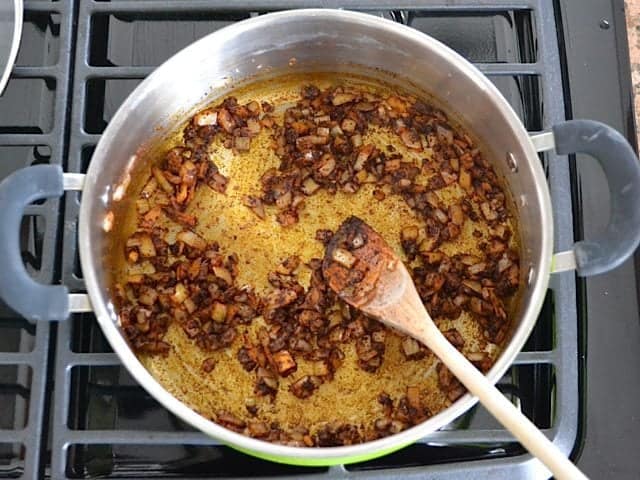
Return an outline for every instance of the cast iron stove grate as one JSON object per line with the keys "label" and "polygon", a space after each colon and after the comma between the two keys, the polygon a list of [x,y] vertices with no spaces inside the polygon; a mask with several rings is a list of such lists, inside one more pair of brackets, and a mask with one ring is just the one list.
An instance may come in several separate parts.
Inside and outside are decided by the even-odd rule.
{"label": "cast iron stove grate", "polygon": [[[0,98],[0,180],[18,168],[39,164],[63,165],[67,117],[67,102],[69,82],[70,45],[72,33],[73,3],[25,2],[21,48],[7,88]],[[46,417],[47,365],[50,348],[50,326],[47,321],[32,325],[0,302],[0,478],[18,478],[35,479],[41,475],[41,454],[47,439],[42,437]],[[19,231],[22,257],[29,271],[38,282],[50,283],[56,279],[56,247],[59,237],[60,199],[50,199],[28,207]]]}
{"label": "cast iron stove grate", "polygon": [[[27,12],[59,11],[58,50],[55,66],[16,68],[15,78],[34,76],[47,79],[55,91],[54,114],[48,134],[33,130],[30,124],[20,130],[0,128],[0,169],[5,167],[4,145],[28,145],[36,158],[63,165],[67,172],[84,172],[103,129],[123,99],[152,69],[185,45],[226,24],[276,9],[322,6],[343,7],[379,15],[432,34],[474,62],[501,90],[530,131],[542,130],[565,118],[553,0],[466,0],[452,5],[445,3],[346,0],[342,2],[268,1],[223,2],[218,0],[146,1],[111,1],[76,0],[67,2],[27,2]],[[13,458],[0,452],[0,475],[39,478],[43,472],[54,478],[163,478],[287,476],[379,478],[455,477],[466,474],[479,478],[517,478],[535,474],[530,457],[481,407],[475,408],[446,428],[393,455],[357,465],[307,469],[274,464],[247,457],[195,431],[162,408],[131,379],[105,341],[92,314],[75,314],[73,318],[52,328],[56,334],[50,347],[53,390],[45,388],[44,370],[50,326],[39,324],[35,328],[16,318],[21,332],[33,338],[36,345],[30,353],[0,354],[0,365],[26,364],[31,366],[30,389],[15,380],[5,384],[20,397],[29,396],[27,429],[0,430],[0,443],[15,437],[27,447],[24,452],[15,449]],[[553,277],[539,322],[523,353],[500,383],[501,389],[541,428],[568,454],[577,437],[578,410],[576,285],[572,273]],[[57,215],[59,202],[53,199],[32,207],[28,214],[45,215],[45,227],[35,223],[34,257],[39,261],[38,279],[45,281],[57,277],[55,235],[60,235],[60,280],[76,293],[85,291],[77,251],[77,218],[80,194],[66,193],[60,226]],[[549,154],[541,158],[547,171],[554,204],[557,251],[567,249],[574,239],[568,159]],[[44,392],[49,392],[50,446],[40,446],[37,433],[45,427]],[[0,367],[0,402],[4,391],[5,381]],[[42,448],[42,465],[36,454]],[[19,400],[11,410],[20,410]],[[49,146],[42,151],[33,145]]]}

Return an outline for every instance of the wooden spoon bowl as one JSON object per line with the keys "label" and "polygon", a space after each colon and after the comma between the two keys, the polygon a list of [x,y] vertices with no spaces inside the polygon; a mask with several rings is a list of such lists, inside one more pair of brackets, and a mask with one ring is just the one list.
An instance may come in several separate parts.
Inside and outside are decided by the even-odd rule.
{"label": "wooden spoon bowl", "polygon": [[323,274],[329,285],[344,301],[391,327],[411,336],[429,347],[471,393],[475,395],[493,416],[499,421],[534,455],[559,479],[587,479],[542,432],[504,397],[499,390],[456,349],[452,346],[439,330],[427,312],[403,263],[380,235],[359,218],[351,216],[342,224],[327,246],[323,262]]}

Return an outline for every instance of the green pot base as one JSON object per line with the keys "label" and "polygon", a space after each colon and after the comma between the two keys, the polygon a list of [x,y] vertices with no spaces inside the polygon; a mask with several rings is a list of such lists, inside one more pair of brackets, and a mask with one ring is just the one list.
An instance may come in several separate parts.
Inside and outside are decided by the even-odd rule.
{"label": "green pot base", "polygon": [[[236,445],[228,445],[233,449],[251,456],[276,463],[308,467],[324,467],[337,465],[357,463],[372,460],[392,453],[407,447],[414,442],[410,442],[406,444],[395,445],[386,449],[373,452],[350,456],[325,458],[319,458],[293,457],[268,454],[240,447]],[[315,447],[309,447],[311,451]]]}

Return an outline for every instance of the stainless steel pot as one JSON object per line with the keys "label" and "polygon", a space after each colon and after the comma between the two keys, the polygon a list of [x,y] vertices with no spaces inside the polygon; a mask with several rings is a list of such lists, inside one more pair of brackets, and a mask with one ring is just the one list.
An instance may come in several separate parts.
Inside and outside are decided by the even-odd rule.
{"label": "stainless steel pot", "polygon": [[[285,71],[326,70],[374,74],[406,87],[428,92],[483,141],[497,171],[504,176],[512,194],[520,222],[523,250],[521,257],[524,288],[513,335],[487,377],[494,383],[502,376],[524,344],[538,316],[551,273],[574,269],[581,275],[597,274],[615,267],[633,252],[640,241],[640,209],[635,208],[640,194],[640,164],[623,136],[598,122],[574,121],[554,126],[553,131],[530,137],[505,99],[487,78],[460,56],[437,41],[410,28],[369,15],[336,10],[300,10],[270,14],[244,21],[216,32],[184,49],[158,68],[126,100],[107,127],[97,147],[86,175],[64,174],[57,166],[35,166],[18,171],[0,183],[0,254],[7,264],[0,282],[0,296],[19,313],[32,320],[65,320],[70,312],[93,310],[110,344],[135,379],[165,407],[201,431],[250,454],[280,462],[310,465],[323,465],[361,461],[392,452],[446,425],[471,407],[477,400],[467,394],[443,411],[418,426],[386,438],[354,446],[309,449],[283,446],[245,437],[205,419],[167,392],[146,370],[133,353],[118,326],[116,315],[107,291],[103,258],[114,205],[124,194],[141,145],[174,128],[179,120],[211,99],[223,95],[243,79]],[[69,294],[65,286],[44,286],[32,282],[19,259],[18,228],[25,205],[37,199],[61,195],[64,190],[83,190],[79,222],[79,239],[81,262],[89,296]],[[607,174],[611,191],[612,209],[609,226],[597,239],[575,243],[573,250],[554,254],[552,210],[547,183],[536,152],[555,148],[559,154],[582,152],[596,156]]]}
{"label": "stainless steel pot", "polygon": [[23,0],[6,0],[0,3],[0,95],[2,94],[7,83],[18,53],[21,37],[23,25]]}

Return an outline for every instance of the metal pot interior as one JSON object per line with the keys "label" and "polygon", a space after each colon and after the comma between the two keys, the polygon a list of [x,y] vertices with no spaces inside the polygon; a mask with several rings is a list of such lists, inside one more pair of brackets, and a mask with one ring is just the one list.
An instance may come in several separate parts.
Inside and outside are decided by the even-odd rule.
{"label": "metal pot interior", "polygon": [[[176,128],[189,112],[234,88],[240,82],[260,76],[299,71],[342,71],[376,76],[390,83],[431,96],[436,103],[455,118],[481,141],[497,172],[503,176],[510,192],[519,221],[522,247],[521,266],[523,286],[512,337],[488,376],[494,383],[504,373],[528,337],[541,306],[549,276],[553,233],[551,207],[544,175],[537,156],[519,119],[492,84],[470,64],[442,44],[409,28],[365,14],[328,10],[303,10],[266,15],[233,25],[208,36],[183,50],[160,67],[137,88],[120,108],[101,138],[89,167],[81,206],[79,234],[80,252],[84,276],[96,315],[108,339],[134,377],[162,403],[184,419],[208,433],[252,451],[289,457],[328,458],[343,461],[348,456],[384,450],[413,441],[446,424],[469,408],[475,401],[468,395],[424,423],[397,435],[361,445],[308,450],[274,445],[240,436],[214,424],[188,409],[164,390],[144,369],[130,350],[118,328],[115,313],[108,294],[103,255],[107,246],[104,229],[105,218],[114,207],[135,167],[142,145],[149,144]],[[510,156],[516,161],[517,169],[507,161]]]}

